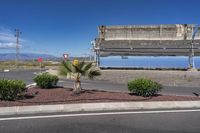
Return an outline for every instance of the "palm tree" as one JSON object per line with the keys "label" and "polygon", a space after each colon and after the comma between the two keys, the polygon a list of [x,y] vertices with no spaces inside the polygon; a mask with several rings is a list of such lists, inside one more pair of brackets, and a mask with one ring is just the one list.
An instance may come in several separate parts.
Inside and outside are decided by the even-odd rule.
{"label": "palm tree", "polygon": [[74,84],[74,88],[73,90],[75,94],[80,94],[82,88],[81,85],[81,78],[82,76],[86,76],[90,79],[94,79],[95,76],[99,76],[101,75],[100,70],[91,63],[87,63],[83,61],[79,62],[78,60],[75,60],[71,63],[68,59],[67,61],[63,61],[60,69],[60,75],[65,75],[65,76],[69,75],[72,76],[75,81]]}

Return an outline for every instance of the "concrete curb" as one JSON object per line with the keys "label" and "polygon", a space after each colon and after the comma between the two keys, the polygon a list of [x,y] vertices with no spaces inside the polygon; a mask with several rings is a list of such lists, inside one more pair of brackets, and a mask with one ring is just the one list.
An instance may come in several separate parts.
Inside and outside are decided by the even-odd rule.
{"label": "concrete curb", "polygon": [[103,111],[118,110],[116,111],[125,110],[131,110],[150,109],[183,109],[200,108],[200,101],[159,101],[157,102],[120,102],[100,103],[86,103],[70,104],[66,104],[48,105],[44,105],[28,106],[24,106],[4,107],[0,107],[0,115],[7,115],[24,114],[28,114],[45,113],[64,112],[69,112],[88,111]]}

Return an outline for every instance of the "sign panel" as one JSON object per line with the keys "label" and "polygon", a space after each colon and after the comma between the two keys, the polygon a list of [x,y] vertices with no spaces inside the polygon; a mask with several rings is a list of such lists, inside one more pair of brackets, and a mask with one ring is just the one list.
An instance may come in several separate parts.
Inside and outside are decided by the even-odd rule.
{"label": "sign panel", "polygon": [[38,59],[38,62],[42,62],[43,60],[40,56]]}
{"label": "sign panel", "polygon": [[67,60],[69,56],[69,55],[64,53],[63,56],[65,60]]}

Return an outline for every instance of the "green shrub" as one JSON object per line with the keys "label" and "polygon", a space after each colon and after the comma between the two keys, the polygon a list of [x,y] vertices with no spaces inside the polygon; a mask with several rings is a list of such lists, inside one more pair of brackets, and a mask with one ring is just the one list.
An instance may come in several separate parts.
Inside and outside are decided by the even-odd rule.
{"label": "green shrub", "polygon": [[140,96],[147,97],[152,96],[156,94],[160,91],[161,91],[162,87],[163,86],[158,83],[148,79],[138,79],[128,82],[128,90],[133,93],[135,93],[135,94]]}
{"label": "green shrub", "polygon": [[19,80],[8,80],[2,79],[4,80],[0,80],[0,99],[3,100],[14,100],[16,99],[23,94],[23,93],[26,89],[26,85],[23,81]]}
{"label": "green shrub", "polygon": [[41,87],[42,88],[51,88],[57,84],[58,80],[59,80],[57,76],[48,74],[49,73],[44,73],[42,74],[41,74],[35,77],[34,80],[36,82],[37,86]]}

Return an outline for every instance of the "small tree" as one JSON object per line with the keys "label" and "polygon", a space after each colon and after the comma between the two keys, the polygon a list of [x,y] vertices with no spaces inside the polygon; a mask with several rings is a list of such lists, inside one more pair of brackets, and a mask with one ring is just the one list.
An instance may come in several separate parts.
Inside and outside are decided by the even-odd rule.
{"label": "small tree", "polygon": [[78,60],[75,60],[71,63],[68,59],[67,61],[63,61],[62,64],[61,68],[60,69],[60,75],[65,75],[65,76],[69,75],[72,76],[75,81],[74,84],[74,88],[73,90],[75,94],[80,94],[82,88],[81,85],[81,78],[82,76],[86,76],[90,79],[94,79],[95,76],[97,76],[101,75],[100,70],[91,63],[87,63],[83,61],[79,62]]}

